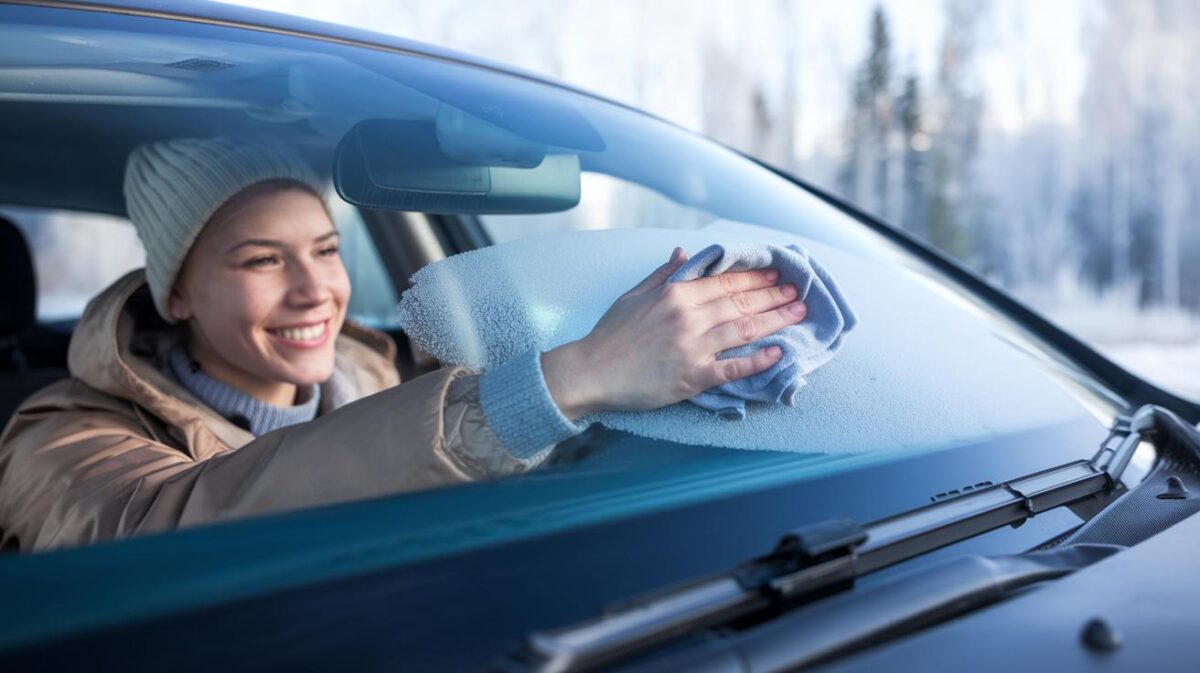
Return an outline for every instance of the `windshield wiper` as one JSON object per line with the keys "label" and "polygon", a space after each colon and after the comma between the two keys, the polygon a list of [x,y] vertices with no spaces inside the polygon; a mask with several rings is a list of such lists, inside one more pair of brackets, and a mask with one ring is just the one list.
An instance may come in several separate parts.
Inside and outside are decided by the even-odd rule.
{"label": "windshield wiper", "polygon": [[[715,642],[710,640],[704,654],[709,657],[720,650],[728,654],[728,659],[747,662],[734,670],[794,671],[831,661],[863,648],[900,637],[1005,599],[1033,585],[1066,576],[1125,549],[1119,545],[1083,544],[1024,554],[995,556],[960,556],[895,577],[884,583],[858,592],[848,592],[792,610],[758,628],[741,631]],[[676,670],[668,663],[655,670]],[[681,658],[693,658],[691,653],[680,653]]]}
{"label": "windshield wiper", "polygon": [[503,669],[554,673],[592,670],[647,650],[683,634],[734,622],[836,593],[851,586],[855,578],[1006,525],[1017,524],[1038,513],[1120,489],[1120,478],[1144,434],[1153,430],[1156,407],[1145,406],[1132,419],[1119,417],[1095,456],[966,493],[864,525],[849,519],[836,519],[805,526],[783,535],[774,550],[725,574],[646,595],[608,609],[599,617],[563,628],[530,634],[520,654],[499,664]]}

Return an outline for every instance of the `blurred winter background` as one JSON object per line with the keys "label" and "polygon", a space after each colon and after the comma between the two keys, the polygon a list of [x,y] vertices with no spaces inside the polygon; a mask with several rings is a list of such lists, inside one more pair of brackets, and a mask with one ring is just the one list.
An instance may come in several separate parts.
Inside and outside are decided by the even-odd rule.
{"label": "blurred winter background", "polygon": [[1124,365],[1180,393],[1200,397],[1200,197],[1200,4],[1192,0],[844,0],[836,3],[800,0],[547,0],[510,3],[457,0],[437,2],[365,0],[241,0],[243,4],[386,32],[452,48],[547,75],[657,114],[784,168],[837,193],[935,245],[1027,302]]}

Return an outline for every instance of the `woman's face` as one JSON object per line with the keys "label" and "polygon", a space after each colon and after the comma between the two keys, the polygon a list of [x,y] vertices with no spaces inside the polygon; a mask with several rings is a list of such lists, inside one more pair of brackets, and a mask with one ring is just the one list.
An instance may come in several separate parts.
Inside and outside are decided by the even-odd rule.
{"label": "woman's face", "polygon": [[326,380],[334,369],[334,341],[342,326],[351,291],[349,280],[338,253],[338,234],[321,201],[307,190],[287,186],[264,190],[254,186],[231,200],[214,215],[191,249],[169,300],[172,316],[189,324],[191,354],[208,374],[257,397],[279,403],[280,385],[289,390]]}

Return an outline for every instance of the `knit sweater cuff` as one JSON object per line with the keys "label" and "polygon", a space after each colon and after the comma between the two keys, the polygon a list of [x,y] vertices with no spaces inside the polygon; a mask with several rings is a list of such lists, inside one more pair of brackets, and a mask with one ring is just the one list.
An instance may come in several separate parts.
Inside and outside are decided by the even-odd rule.
{"label": "knit sweater cuff", "polygon": [[510,454],[520,460],[529,460],[556,444],[577,434],[586,428],[586,424],[573,422],[565,417],[552,399],[541,368],[540,353],[536,348],[522,354],[505,363],[486,372],[480,380],[480,400],[484,415],[493,431]]}

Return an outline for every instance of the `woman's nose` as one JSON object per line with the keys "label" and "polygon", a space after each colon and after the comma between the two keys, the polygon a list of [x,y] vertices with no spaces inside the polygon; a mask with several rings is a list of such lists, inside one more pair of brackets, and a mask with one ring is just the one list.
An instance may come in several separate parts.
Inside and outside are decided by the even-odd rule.
{"label": "woman's nose", "polygon": [[329,300],[332,295],[329,281],[317,266],[311,262],[300,262],[294,266],[290,279],[289,297],[296,303],[303,305],[317,305]]}

